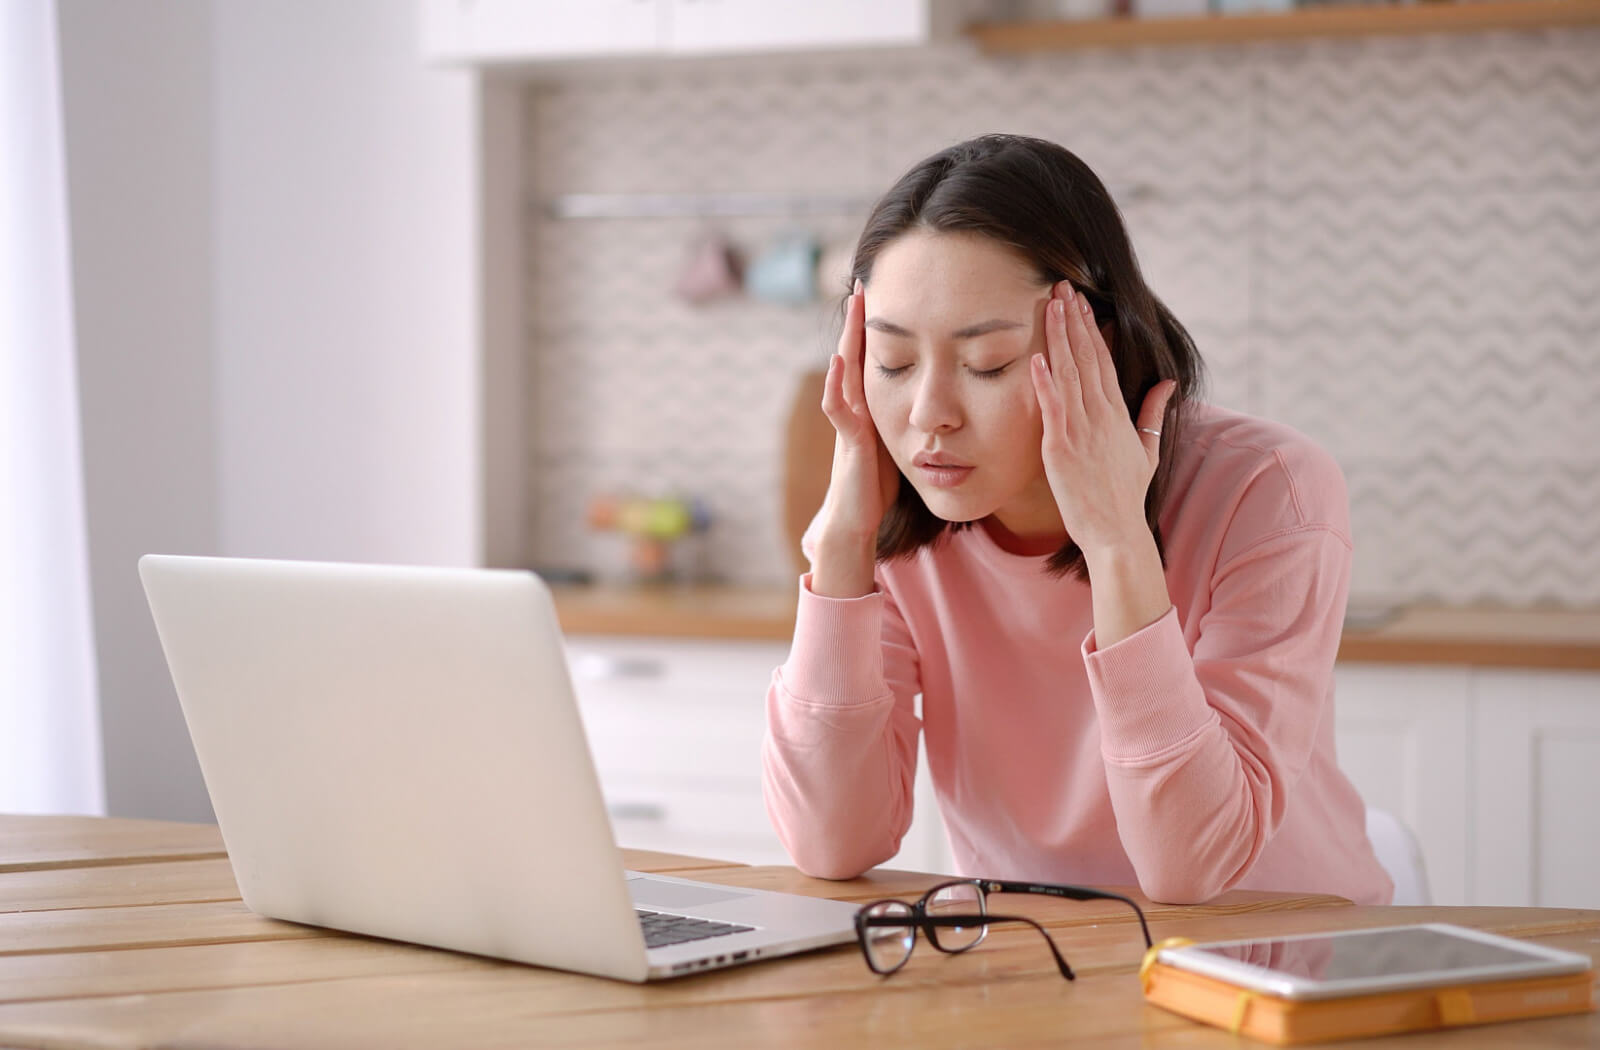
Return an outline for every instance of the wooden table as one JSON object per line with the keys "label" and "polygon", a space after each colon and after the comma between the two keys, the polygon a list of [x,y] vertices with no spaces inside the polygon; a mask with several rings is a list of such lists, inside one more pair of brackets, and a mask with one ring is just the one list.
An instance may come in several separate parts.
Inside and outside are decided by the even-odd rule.
{"label": "wooden table", "polygon": [[[988,942],[968,955],[946,958],[922,946],[903,971],[888,980],[871,975],[854,945],[642,987],[283,923],[253,915],[241,903],[216,827],[147,821],[0,816],[0,1047],[666,1047],[826,1046],[851,1047],[1059,1046],[1239,1048],[1250,1044],[1143,1004],[1135,972],[1143,949],[1129,911],[1117,906],[1019,898],[1007,902],[1044,922],[1080,975],[1074,983],[1060,978],[1036,932],[995,928]],[[1332,897],[1233,892],[1203,907],[1149,906],[1152,934],[1200,939],[1383,925],[1400,921],[1450,921],[1600,956],[1600,912],[1556,909],[1356,907]],[[917,893],[933,876],[879,870],[851,882],[812,881],[789,868],[750,867],[630,850],[630,865],[718,882],[861,900]],[[1365,1047],[1600,1047],[1600,1015],[1593,1014],[1346,1044]]]}

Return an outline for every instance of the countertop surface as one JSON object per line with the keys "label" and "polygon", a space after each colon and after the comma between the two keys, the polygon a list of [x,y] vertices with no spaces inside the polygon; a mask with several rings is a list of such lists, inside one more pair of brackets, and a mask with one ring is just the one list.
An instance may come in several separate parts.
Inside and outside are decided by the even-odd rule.
{"label": "countertop surface", "polygon": [[[1449,664],[1487,667],[1600,670],[1600,609],[1574,610],[1419,605],[1399,608],[1383,615],[1354,609],[1344,632],[1339,657],[1345,662]],[[751,588],[716,585],[668,585],[648,587],[606,586],[563,586],[555,588],[557,611],[564,630],[571,635],[601,635],[713,640],[788,641],[792,635],[797,592],[794,587]]]}

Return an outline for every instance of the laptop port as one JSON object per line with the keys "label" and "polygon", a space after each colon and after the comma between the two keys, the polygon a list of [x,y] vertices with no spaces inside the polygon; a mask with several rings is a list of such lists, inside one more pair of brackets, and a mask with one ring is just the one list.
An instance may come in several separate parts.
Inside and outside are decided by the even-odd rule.
{"label": "laptop port", "polygon": [[734,961],[740,961],[748,958],[750,953],[747,951],[738,951],[731,956]]}

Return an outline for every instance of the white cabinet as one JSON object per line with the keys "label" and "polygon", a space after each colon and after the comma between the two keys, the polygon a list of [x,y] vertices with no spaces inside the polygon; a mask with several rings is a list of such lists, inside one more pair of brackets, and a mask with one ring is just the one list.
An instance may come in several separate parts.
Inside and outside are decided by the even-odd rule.
{"label": "white cabinet", "polygon": [[1488,903],[1515,902],[1532,906],[1600,908],[1600,816],[1596,812],[1600,786],[1600,674],[1561,672],[1484,672],[1475,677],[1478,835],[1474,846],[1478,898]]}
{"label": "white cabinet", "polygon": [[422,53],[427,60],[478,63],[533,61],[597,55],[649,54],[660,49],[664,41],[663,8],[658,0],[420,0]]}
{"label": "white cabinet", "polygon": [[1468,903],[1470,779],[1468,745],[1470,730],[1470,669],[1455,667],[1418,667],[1341,664],[1336,669],[1336,743],[1339,762],[1367,804],[1390,811],[1416,833],[1425,859],[1430,887],[1435,903],[1457,905]]}
{"label": "white cabinet", "polygon": [[[773,671],[787,657],[787,643],[584,637],[569,639],[568,656],[591,747],[619,845],[760,864],[791,863],[766,816],[761,786],[760,750],[765,724],[764,696]],[[926,871],[950,871],[948,849],[923,762],[919,767],[915,821],[891,866]]]}
{"label": "white cabinet", "polygon": [[1600,823],[1593,800],[1600,795],[1600,673],[1452,667],[1342,664],[1336,670],[1336,730],[1340,764],[1368,803],[1394,812],[1418,835],[1436,904],[1451,905],[1600,907]]}
{"label": "white cabinet", "polygon": [[810,0],[804,3],[776,3],[771,0],[433,0],[420,0],[422,52],[432,61],[475,63],[533,62],[571,58],[779,51],[837,47],[914,45],[930,40],[931,0]]}
{"label": "white cabinet", "polygon": [[[1393,812],[1417,834],[1435,902],[1440,904],[1529,905],[1600,908],[1600,824],[1593,799],[1600,796],[1600,673],[1490,670],[1451,666],[1340,664],[1336,669],[1336,735],[1340,764],[1368,803]],[[773,670],[786,659],[788,643],[584,637],[569,640],[569,658],[591,745],[620,845],[760,864],[790,863],[766,816],[761,787],[760,749],[765,723],[764,697]],[[933,872],[954,870],[924,758],[919,762],[915,819],[891,867]]]}
{"label": "white cabinet", "polygon": [[857,0],[808,0],[804,3],[775,3],[770,0],[668,0],[666,48],[678,53],[700,53],[898,45],[925,43],[930,37],[929,0],[876,0],[867,4]]}

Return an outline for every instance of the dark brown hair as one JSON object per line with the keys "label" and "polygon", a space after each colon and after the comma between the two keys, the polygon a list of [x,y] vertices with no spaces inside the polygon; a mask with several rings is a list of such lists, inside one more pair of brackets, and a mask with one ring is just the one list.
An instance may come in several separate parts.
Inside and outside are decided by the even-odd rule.
{"label": "dark brown hair", "polygon": [[[1098,177],[1074,154],[1057,144],[1025,136],[992,134],[949,147],[912,167],[873,207],[855,251],[850,277],[869,284],[874,263],[885,245],[911,230],[984,235],[1010,247],[1035,269],[1040,285],[1066,280],[1091,303],[1097,324],[1112,325],[1111,354],[1130,419],[1135,419],[1146,395],[1162,379],[1178,382],[1161,426],[1160,461],[1146,496],[1146,518],[1159,549],[1163,546],[1158,521],[1191,401],[1197,397],[1204,377],[1203,363],[1189,334],[1145,283],[1117,206]],[[970,527],[971,522],[949,522],[934,515],[904,476],[877,535],[877,558],[908,557],[949,530]],[[1070,540],[1049,558],[1047,572],[1088,579],[1082,550]]]}

